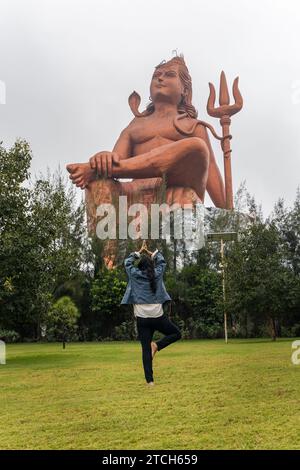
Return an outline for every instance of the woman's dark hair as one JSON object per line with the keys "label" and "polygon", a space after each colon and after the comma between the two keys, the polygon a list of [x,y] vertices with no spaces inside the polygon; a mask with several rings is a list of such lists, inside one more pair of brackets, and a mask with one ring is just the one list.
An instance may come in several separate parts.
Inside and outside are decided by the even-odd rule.
{"label": "woman's dark hair", "polygon": [[138,268],[143,271],[146,271],[147,276],[149,280],[151,289],[154,294],[156,291],[156,284],[155,275],[154,262],[150,257],[146,255],[142,255],[140,260],[138,264]]}

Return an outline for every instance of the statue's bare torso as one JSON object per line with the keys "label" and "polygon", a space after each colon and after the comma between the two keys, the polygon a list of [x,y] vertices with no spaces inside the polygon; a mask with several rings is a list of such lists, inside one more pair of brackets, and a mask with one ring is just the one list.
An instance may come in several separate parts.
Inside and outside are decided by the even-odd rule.
{"label": "statue's bare torso", "polygon": [[177,131],[174,125],[174,116],[169,116],[157,119],[151,116],[136,118],[131,122],[127,128],[128,132],[129,132],[132,144],[132,156],[134,156],[148,152],[153,149],[185,138],[185,137]]}

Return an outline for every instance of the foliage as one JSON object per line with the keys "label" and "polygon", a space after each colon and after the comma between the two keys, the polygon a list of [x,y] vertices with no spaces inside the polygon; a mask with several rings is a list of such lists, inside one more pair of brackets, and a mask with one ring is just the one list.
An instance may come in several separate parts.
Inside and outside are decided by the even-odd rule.
{"label": "foliage", "polygon": [[0,185],[1,189],[0,202],[0,323],[4,328],[16,330],[22,338],[29,337],[39,339],[41,325],[53,301],[64,284],[80,277],[80,272],[85,272],[88,278],[91,264],[90,249],[86,234],[83,203],[77,203],[75,191],[61,175],[60,169],[53,175],[41,176],[31,183],[29,171],[32,156],[29,145],[24,141],[18,141],[10,151],[0,147]]}
{"label": "foliage", "polygon": [[[0,331],[13,341],[40,340],[43,327],[53,312],[52,305],[62,297],[69,296],[80,313],[76,335],[79,340],[128,339],[136,337],[132,306],[119,306],[127,284],[127,277],[123,266],[124,256],[140,247],[140,240],[116,240],[110,245],[117,249],[117,269],[107,270],[104,260],[105,243],[95,237],[88,238],[84,202],[77,198],[78,193],[59,170],[53,174],[41,175],[33,181],[29,178],[32,155],[28,142],[17,140],[14,146],[7,150],[0,143]],[[218,242],[212,242],[196,252],[187,252],[184,240],[149,240],[149,247],[152,251],[157,247],[162,251],[167,262],[167,268],[164,276],[166,287],[172,298],[172,317],[181,329],[184,338],[215,338],[223,336],[223,313],[225,308],[228,315],[229,337],[261,336],[270,334],[274,340],[277,336],[298,335],[300,320],[300,188],[291,209],[286,207],[282,198],[278,200],[271,215],[264,221],[261,207],[242,182],[235,196],[235,211],[220,211],[212,222],[212,230],[218,232],[230,229],[240,233],[240,242],[226,242],[224,256],[226,301],[224,306],[222,287],[220,247]],[[165,182],[158,202],[164,202]]]}
{"label": "foliage", "polygon": [[127,285],[125,274],[121,268],[109,269],[103,267],[99,272],[97,276],[93,281],[91,287],[91,309],[94,314],[94,329],[98,334],[100,338],[105,338],[112,335],[115,326],[122,322],[124,319],[124,314],[128,307],[126,306],[120,306],[121,301]]}
{"label": "foliage", "polygon": [[14,343],[18,341],[19,339],[19,335],[16,331],[12,330],[10,330],[0,329],[0,340],[4,341],[7,343]]}
{"label": "foliage", "polygon": [[7,150],[0,144],[0,277],[0,323],[3,328],[15,330],[20,333],[34,335],[31,327],[34,322],[34,312],[35,302],[38,296],[37,276],[38,268],[38,248],[33,237],[30,213],[31,192],[25,184],[29,177],[29,170],[32,157],[29,145],[24,141],[18,140],[10,150]]}
{"label": "foliage", "polygon": [[133,315],[131,315],[131,318],[123,322],[119,325],[115,327],[112,337],[115,340],[123,341],[128,340],[136,340],[137,338],[137,330],[135,321]]}
{"label": "foliage", "polygon": [[64,342],[63,343],[63,348],[65,348],[66,341],[71,340],[74,336],[78,328],[77,323],[80,314],[77,308],[72,300],[69,297],[65,296],[55,302],[55,303],[50,309],[45,320],[47,329],[47,335],[48,339],[52,339]]}
{"label": "foliage", "polygon": [[268,225],[258,222],[251,227],[248,231],[243,233],[240,242],[235,243],[227,257],[227,309],[241,321],[241,317],[246,314],[258,324],[267,323],[270,327],[270,334],[274,340],[278,334],[278,322],[282,319],[293,302],[293,278],[290,271],[284,264],[284,255],[280,246],[280,239],[278,231],[274,225]]}
{"label": "foliage", "polygon": [[221,280],[218,272],[209,268],[210,252],[206,248],[202,248],[198,253],[197,262],[186,266],[175,276],[174,273],[169,273],[166,277],[166,287],[173,300],[173,306],[175,318],[178,324],[182,319],[181,329],[183,336],[187,338],[218,337],[222,335],[223,327],[223,310],[221,286]]}

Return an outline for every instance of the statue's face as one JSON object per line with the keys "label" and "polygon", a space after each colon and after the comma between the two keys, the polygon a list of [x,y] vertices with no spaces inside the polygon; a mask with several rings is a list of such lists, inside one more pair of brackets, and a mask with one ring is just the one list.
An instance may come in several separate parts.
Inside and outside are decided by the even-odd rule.
{"label": "statue's face", "polygon": [[150,94],[153,101],[162,100],[166,101],[171,102],[178,105],[181,100],[183,91],[183,86],[181,81],[179,77],[179,67],[176,65],[172,65],[168,66],[162,66],[156,69],[152,77],[150,88]]}

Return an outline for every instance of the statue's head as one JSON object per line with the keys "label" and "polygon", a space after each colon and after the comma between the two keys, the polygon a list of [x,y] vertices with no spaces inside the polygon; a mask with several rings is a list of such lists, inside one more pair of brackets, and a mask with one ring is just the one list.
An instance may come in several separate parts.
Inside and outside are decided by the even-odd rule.
{"label": "statue's head", "polygon": [[184,60],[183,56],[177,56],[166,62],[165,61],[156,66],[151,82],[150,89],[150,97],[152,101],[147,107],[147,112],[152,113],[155,108],[155,101],[160,100],[171,100],[177,104],[178,112],[181,113],[187,113],[190,117],[195,118],[197,117],[197,112],[192,103],[192,81],[187,67]]}

